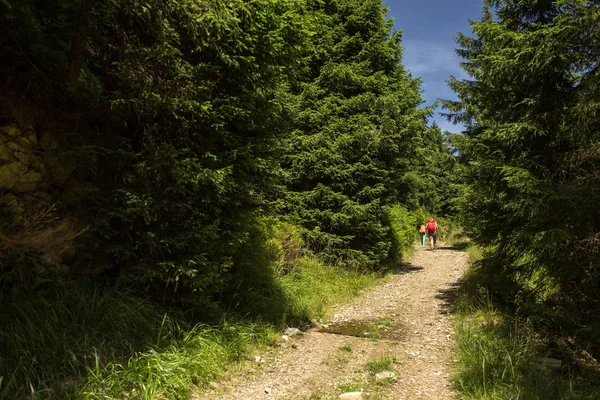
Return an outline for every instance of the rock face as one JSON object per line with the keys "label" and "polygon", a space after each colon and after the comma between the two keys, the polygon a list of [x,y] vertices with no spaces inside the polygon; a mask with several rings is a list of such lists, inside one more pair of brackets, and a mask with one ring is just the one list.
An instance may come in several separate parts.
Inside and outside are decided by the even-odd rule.
{"label": "rock face", "polygon": [[67,157],[61,157],[58,151],[59,143],[51,132],[36,133],[32,126],[18,126],[14,124],[0,126],[0,189],[4,194],[0,202],[17,216],[33,205],[48,203],[50,199],[47,193],[49,188],[64,185],[71,179],[75,169],[75,161]]}

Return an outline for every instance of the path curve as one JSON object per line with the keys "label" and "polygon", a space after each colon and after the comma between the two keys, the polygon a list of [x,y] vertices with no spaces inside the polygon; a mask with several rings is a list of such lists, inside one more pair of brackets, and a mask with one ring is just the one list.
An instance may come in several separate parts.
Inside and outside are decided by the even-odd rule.
{"label": "path curve", "polygon": [[[228,382],[218,384],[196,399],[242,400],[255,399],[337,399],[342,391],[363,390],[363,398],[411,400],[415,399],[448,400],[455,398],[449,380],[451,361],[452,330],[449,312],[449,299],[465,271],[468,257],[465,253],[443,246],[434,251],[422,248],[386,283],[366,292],[350,304],[341,307],[332,319],[332,327],[352,321],[375,321],[382,330],[382,337],[377,339],[320,332],[312,330],[284,345],[283,351],[262,355],[265,362],[260,361],[250,370],[237,374]],[[399,377],[386,385],[374,385],[365,367],[368,362],[387,358],[394,358],[393,370]]]}

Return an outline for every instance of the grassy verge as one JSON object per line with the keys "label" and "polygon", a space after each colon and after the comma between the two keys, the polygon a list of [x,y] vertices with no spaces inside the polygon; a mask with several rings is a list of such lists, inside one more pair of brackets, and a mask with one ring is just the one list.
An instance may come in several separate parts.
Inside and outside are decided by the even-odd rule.
{"label": "grassy verge", "polygon": [[313,319],[327,319],[327,313],[333,305],[343,303],[355,297],[363,290],[385,280],[385,276],[375,273],[360,273],[326,265],[313,257],[307,257],[299,261],[299,266],[290,273],[280,277],[282,287],[287,299],[294,299],[288,304],[287,316],[295,318],[301,317]]}
{"label": "grassy verge", "polygon": [[325,318],[327,311],[333,304],[342,303],[355,296],[362,290],[379,282],[384,277],[375,273],[363,274],[323,264],[314,257],[303,256],[292,270],[283,273],[274,271],[272,286],[276,287],[285,314],[274,323],[255,317],[250,320],[230,315],[219,323],[208,325],[191,323],[183,313],[164,309],[127,291],[116,289],[67,288],[47,290],[45,294],[35,293],[2,299],[0,355],[0,398],[83,399],[186,399],[195,387],[200,387],[220,376],[230,364],[245,358],[256,349],[274,344],[281,327],[290,321]]}
{"label": "grassy verge", "polygon": [[28,398],[51,399],[124,399],[184,398],[192,385],[205,383],[220,373],[226,364],[242,356],[249,347],[269,343],[273,337],[273,328],[266,325],[237,321],[223,321],[216,326],[191,325],[181,313],[173,311],[166,312],[153,303],[127,291],[113,288],[104,290],[85,288],[47,288],[44,292],[2,298],[0,357],[0,399]]}
{"label": "grassy verge", "polygon": [[[548,339],[550,334],[541,334],[528,319],[518,316],[496,305],[487,291],[482,277],[472,268],[467,275],[457,298],[456,307],[455,328],[456,334],[455,357],[458,361],[454,377],[454,381],[458,387],[462,399],[538,399],[551,400],[582,399],[591,400],[600,398],[600,374],[592,363],[586,363],[584,359],[567,348],[557,349],[557,341]],[[544,368],[538,357],[561,357],[562,367],[555,369]],[[469,249],[471,260],[477,259],[480,255],[478,250],[473,247]]]}

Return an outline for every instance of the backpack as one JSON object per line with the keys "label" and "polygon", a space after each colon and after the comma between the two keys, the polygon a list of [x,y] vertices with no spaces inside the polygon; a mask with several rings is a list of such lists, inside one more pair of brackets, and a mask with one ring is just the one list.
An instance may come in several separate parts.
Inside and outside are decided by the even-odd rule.
{"label": "backpack", "polygon": [[431,220],[433,221],[428,221],[427,228],[429,232],[435,232],[436,230],[436,225],[435,221]]}
{"label": "backpack", "polygon": [[421,225],[419,232],[420,233],[426,233],[426,227],[425,225]]}

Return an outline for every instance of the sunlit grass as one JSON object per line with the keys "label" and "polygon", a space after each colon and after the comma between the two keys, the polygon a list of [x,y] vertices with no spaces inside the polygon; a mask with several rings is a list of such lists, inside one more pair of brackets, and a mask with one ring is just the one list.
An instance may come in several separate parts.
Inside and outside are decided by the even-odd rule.
{"label": "sunlit grass", "polygon": [[364,289],[372,286],[386,278],[376,273],[360,273],[324,264],[315,257],[306,257],[300,261],[299,267],[295,269],[290,273],[281,277],[281,285],[286,297],[290,299],[288,314],[296,318],[301,317],[327,319],[327,313],[334,304],[341,304],[356,296]]}

